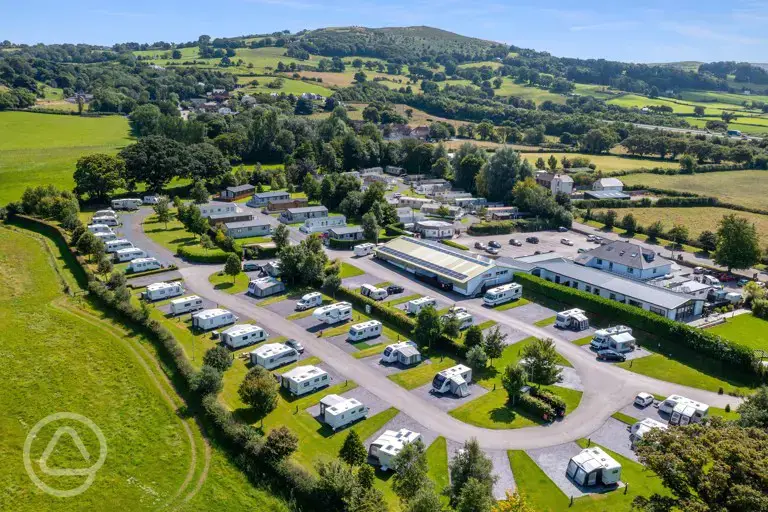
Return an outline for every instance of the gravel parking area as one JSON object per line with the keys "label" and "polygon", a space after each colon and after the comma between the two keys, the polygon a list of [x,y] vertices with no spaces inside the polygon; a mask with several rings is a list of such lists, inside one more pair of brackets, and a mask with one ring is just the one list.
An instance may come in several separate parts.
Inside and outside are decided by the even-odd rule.
{"label": "gravel parking area", "polygon": [[[381,364],[381,354],[376,355],[364,358],[362,361],[369,365],[373,369],[382,373],[385,375],[391,375],[407,369],[415,367],[416,366],[407,367],[403,367],[397,364]],[[431,364],[429,360],[420,363],[423,364]],[[385,345],[382,345],[381,349],[384,350]]]}
{"label": "gravel parking area", "polygon": [[401,412],[394,417],[394,418],[366,440],[365,439],[364,443],[368,449],[371,443],[387,430],[391,430],[396,431],[404,428],[414,432],[420,433],[423,442],[425,446],[429,446],[438,436],[435,432],[427,429],[411,417]]}
{"label": "gravel parking area", "polygon": [[590,435],[589,438],[592,442],[602,446],[632,460],[637,461],[637,457],[635,453],[631,448],[631,443],[629,437],[628,426],[622,422],[613,418],[609,418],[602,427]]}
{"label": "gravel parking area", "polygon": [[551,325],[542,328],[546,331],[550,332],[554,335],[565,339],[569,342],[584,338],[588,336],[593,336],[596,330],[595,328],[590,328],[580,331],[575,331],[568,329],[560,329],[553,326],[555,325]]}
{"label": "gravel parking area", "polygon": [[505,324],[497,324],[493,327],[498,327],[502,333],[507,334],[505,341],[505,345],[511,345],[523,340],[529,337],[529,335],[523,332]]}
{"label": "gravel parking area", "polygon": [[544,472],[561,490],[567,496],[579,497],[589,494],[578,487],[567,477],[566,472],[569,460],[583,450],[575,443],[572,442],[554,446],[526,451],[528,454]]}
{"label": "gravel parking area", "polygon": [[439,394],[431,392],[432,387],[431,382],[409,391],[423,400],[432,404],[442,410],[447,412],[482,396],[488,392],[488,390],[476,384],[470,384],[469,387],[470,394],[465,397],[460,397],[456,396],[451,393]]}
{"label": "gravel parking area", "polygon": [[[359,342],[354,344],[349,342],[347,338],[349,336],[345,333],[340,335],[329,338],[326,338],[326,341],[340,348],[348,353],[352,353],[363,350],[375,345],[392,343],[393,342],[383,335],[378,337],[367,340],[363,342]],[[384,346],[382,346],[383,351]]]}
{"label": "gravel parking area", "polygon": [[263,307],[279,315],[285,317],[297,312],[295,308],[296,302],[295,300],[286,299],[278,302],[269,304]]}
{"label": "gravel parking area", "polygon": [[127,283],[129,287],[136,288],[144,287],[153,283],[175,281],[183,279],[181,273],[177,270],[169,270],[169,271],[133,278],[128,275],[128,279]]}
{"label": "gravel parking area", "polygon": [[[389,408],[390,406],[386,401],[382,400],[359,385],[358,387],[339,395],[345,398],[352,398],[356,399],[369,408],[368,417],[371,417]],[[318,418],[320,411],[320,406],[319,403],[305,410],[314,417]]]}
{"label": "gravel parking area", "polygon": [[667,423],[670,418],[668,414],[660,412],[658,408],[653,405],[650,405],[644,408],[639,407],[633,403],[626,406],[619,411],[622,413],[640,420],[647,418],[650,418],[665,423]]}
{"label": "gravel parking area", "polygon": [[[628,352],[624,354],[627,361],[629,361],[640,358],[648,356],[652,354],[651,352],[641,347],[642,348],[637,348],[633,351]],[[583,351],[584,350],[596,356],[597,355],[597,351],[591,348],[590,344],[586,344],[581,347]]]}
{"label": "gravel parking area", "polygon": [[545,319],[556,315],[557,312],[544,306],[534,303],[531,303],[504,311],[504,313],[524,322],[532,324],[537,321]]}
{"label": "gravel parking area", "polygon": [[[478,236],[462,235],[457,241],[472,248],[475,242],[479,241],[487,245],[489,241],[494,240],[500,243],[501,247],[499,256],[520,257],[532,255],[537,251],[543,252],[554,251],[561,255],[571,258],[576,257],[579,248],[591,249],[597,245],[586,241],[586,236],[572,231],[562,233],[555,230],[526,233],[515,233],[508,235],[498,235]],[[525,241],[530,235],[539,238],[539,244],[531,244]],[[509,240],[514,238],[522,242],[520,247],[509,245]],[[561,243],[562,238],[567,238],[574,242],[574,246],[568,246]],[[482,251],[471,249],[475,252],[481,253]]]}
{"label": "gravel parking area", "polygon": [[581,391],[584,389],[579,375],[574,368],[560,366],[561,372],[561,381],[557,382],[558,386],[570,389]]}
{"label": "gravel parking area", "polygon": [[366,283],[373,285],[377,284],[382,281],[376,277],[369,274],[364,274],[357,276],[346,278],[342,280],[342,284],[346,287],[354,290],[358,290],[361,285]]}
{"label": "gravel parking area", "polygon": [[[171,306],[170,302],[157,306],[157,309],[161,311],[165,314],[169,316],[171,315]],[[216,308],[217,304],[216,303],[205,298],[202,298],[203,304],[203,309],[209,309]],[[185,313],[177,316],[180,318],[189,318],[192,313]],[[185,297],[191,295],[186,293],[178,298]]]}

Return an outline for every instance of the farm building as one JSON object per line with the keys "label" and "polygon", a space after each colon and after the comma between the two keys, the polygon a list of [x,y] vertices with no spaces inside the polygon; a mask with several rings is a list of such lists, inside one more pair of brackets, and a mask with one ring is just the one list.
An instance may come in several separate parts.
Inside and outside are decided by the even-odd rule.
{"label": "farm building", "polygon": [[250,324],[234,325],[221,333],[221,339],[223,344],[232,349],[238,349],[267,339],[268,333],[262,328],[258,326]]}
{"label": "farm building", "polygon": [[312,218],[310,218],[305,220],[303,225],[299,228],[301,232],[309,234],[314,233],[326,233],[330,228],[346,227],[346,217],[342,215],[337,216]]}
{"label": "farm building", "polygon": [[228,187],[221,192],[220,195],[221,199],[228,201],[233,201],[247,197],[255,192],[255,188],[253,185],[247,184],[243,185]]}
{"label": "farm building", "polygon": [[607,244],[598,246],[577,256],[574,261],[578,264],[617,274],[630,279],[645,280],[664,276],[671,272],[672,262],[657,256],[653,250],[645,248],[636,243],[625,241],[615,241]]}
{"label": "farm building", "polygon": [[274,277],[268,276],[249,281],[248,292],[252,296],[261,298],[266,297],[280,293],[285,290],[285,286],[283,282],[278,280]]}
{"label": "farm building", "polygon": [[422,220],[415,223],[413,230],[414,232],[419,234],[422,238],[433,239],[451,239],[455,231],[452,223],[435,220]]}
{"label": "farm building", "polygon": [[415,442],[421,438],[422,434],[405,429],[401,429],[398,431],[387,430],[372,442],[369,448],[369,458],[384,471],[388,470],[393,458],[408,444]]}
{"label": "farm building", "polygon": [[331,379],[328,373],[322,369],[315,366],[308,365],[304,366],[299,366],[281,375],[280,380],[281,387],[288,390],[293,395],[298,396],[315,391],[330,384]]}
{"label": "farm building", "polygon": [[309,204],[307,198],[290,198],[292,199],[268,200],[266,207],[267,212],[282,212],[292,208],[298,208],[305,207]]}
{"label": "farm building", "polygon": [[290,200],[290,193],[283,191],[271,191],[267,192],[254,193],[251,198],[246,204],[251,207],[261,208],[266,206],[271,201],[284,201]]}
{"label": "farm building", "polygon": [[579,454],[570,459],[566,472],[568,476],[577,484],[581,486],[610,485],[618,484],[621,476],[621,465],[611,457],[598,447],[591,447],[581,451]]}
{"label": "farm building", "polygon": [[350,240],[355,241],[364,239],[364,232],[361,226],[345,226],[343,227],[334,227],[328,230],[328,237],[333,239],[342,240]]}
{"label": "farm building", "polygon": [[276,368],[280,366],[298,361],[300,356],[298,352],[293,348],[281,343],[269,343],[257,348],[249,353],[251,364],[261,366],[268,370]]}
{"label": "farm building", "polygon": [[604,199],[619,200],[630,200],[631,196],[630,195],[620,191],[604,191],[586,190],[584,194],[585,199],[604,200]]}
{"label": "farm building", "polygon": [[311,218],[328,217],[328,209],[324,206],[310,206],[312,207],[294,208],[289,208],[281,213],[280,220],[281,222],[288,223],[305,222],[304,221]]}
{"label": "farm building", "polygon": [[248,220],[248,221],[224,223],[224,233],[228,236],[235,239],[252,237],[265,236],[269,235],[271,231],[271,225],[265,221],[259,220]]}
{"label": "farm building", "polygon": [[595,181],[592,186],[592,190],[597,191],[606,191],[619,192],[623,191],[624,185],[622,181],[617,178],[602,178]]}
{"label": "farm building", "polygon": [[406,237],[399,237],[377,248],[374,253],[376,257],[390,263],[427,280],[435,280],[437,284],[450,287],[455,291],[466,296],[474,296],[487,288],[500,285],[512,281],[513,274],[510,268],[501,266],[490,259],[429,241]]}
{"label": "farm building", "polygon": [[382,353],[381,362],[390,364],[395,363],[405,366],[409,366],[417,364],[421,362],[422,357],[415,343],[409,341],[388,345]]}
{"label": "farm building", "polygon": [[345,398],[339,395],[331,394],[320,400],[320,416],[323,422],[330,426],[334,431],[367,416],[369,408],[356,399],[352,398]]}

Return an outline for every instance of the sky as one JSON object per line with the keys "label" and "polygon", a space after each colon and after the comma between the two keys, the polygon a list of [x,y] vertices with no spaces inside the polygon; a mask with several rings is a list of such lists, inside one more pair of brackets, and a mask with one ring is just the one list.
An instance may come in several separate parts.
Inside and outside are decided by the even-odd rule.
{"label": "sky", "polygon": [[0,38],[19,43],[86,43],[110,45],[117,42],[190,41],[202,34],[220,37],[349,25],[373,27],[427,25],[467,35],[549,52],[557,56],[606,59],[651,63],[694,60],[703,61],[731,60],[765,63],[768,57],[768,0],[682,0],[608,1],[582,0],[578,2],[562,0],[487,0],[483,2],[460,0],[150,0],[115,1],[77,0],[71,3],[57,0],[38,0],[34,2],[15,2],[12,9],[4,9],[0,22]]}

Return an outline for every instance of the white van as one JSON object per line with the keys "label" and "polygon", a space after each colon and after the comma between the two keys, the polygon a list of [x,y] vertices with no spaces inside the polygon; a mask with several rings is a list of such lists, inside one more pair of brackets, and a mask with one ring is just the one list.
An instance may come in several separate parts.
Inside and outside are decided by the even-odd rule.
{"label": "white van", "polygon": [[108,225],[102,224],[89,224],[87,227],[88,231],[95,234],[98,233],[113,233],[113,231]]}
{"label": "white van", "polygon": [[116,239],[114,240],[110,240],[105,242],[105,249],[107,253],[113,253],[118,251],[122,249],[133,248],[133,243],[126,239]]}
{"label": "white van", "polygon": [[436,307],[437,303],[435,299],[429,296],[426,296],[406,302],[406,312],[409,314],[418,315],[419,312],[426,307]]}
{"label": "white van", "polygon": [[591,347],[596,350],[600,350],[610,348],[611,342],[611,338],[615,336],[627,334],[632,335],[632,328],[624,325],[617,325],[609,328],[597,330],[595,333],[593,338],[590,342]]}
{"label": "white van", "polygon": [[111,232],[108,232],[104,233],[94,233],[93,235],[99,240],[100,240],[106,244],[108,242],[117,240],[117,235]]}
{"label": "white van", "polygon": [[355,342],[377,337],[382,334],[383,327],[381,322],[373,320],[351,326],[349,330],[348,337],[350,341]]}
{"label": "white van", "polygon": [[360,288],[361,295],[365,296],[377,301],[385,299],[389,295],[386,289],[376,287],[372,285],[368,284],[363,284]]}
{"label": "white van", "polygon": [[143,203],[142,199],[134,198],[125,198],[123,199],[115,199],[111,201],[112,209],[117,210],[137,210]]}
{"label": "white van", "polygon": [[92,217],[92,224],[97,225],[104,225],[112,227],[120,225],[116,217],[110,216],[101,216],[99,217]]}
{"label": "white van", "polygon": [[198,310],[203,309],[203,299],[196,295],[192,295],[171,301],[170,311],[173,315],[177,315]]}
{"label": "white van", "polygon": [[140,258],[145,258],[147,255],[142,249],[134,247],[123,249],[115,251],[116,260],[119,262],[125,262]]}
{"label": "white van", "polygon": [[304,311],[311,308],[321,306],[323,301],[321,292],[314,292],[303,295],[299,301],[297,301],[295,309],[298,311]]}
{"label": "white van", "polygon": [[362,257],[372,254],[376,246],[375,244],[371,243],[365,243],[354,246],[353,251],[355,256]]}
{"label": "white van", "polygon": [[147,300],[156,301],[178,296],[184,294],[184,288],[180,282],[166,283],[168,282],[161,282],[157,283],[153,283],[148,285],[143,295]]}
{"label": "white van", "polygon": [[487,306],[492,307],[514,300],[521,299],[523,290],[521,285],[517,283],[510,283],[501,286],[489,289],[483,297],[484,304]]}
{"label": "white van", "polygon": [[263,341],[267,339],[269,335],[264,329],[258,326],[250,324],[243,324],[231,327],[221,333],[222,343],[231,349],[237,349]]}
{"label": "white van", "polygon": [[138,258],[131,261],[128,267],[127,271],[133,273],[143,272],[162,268],[162,266],[156,258],[151,257],[149,258]]}

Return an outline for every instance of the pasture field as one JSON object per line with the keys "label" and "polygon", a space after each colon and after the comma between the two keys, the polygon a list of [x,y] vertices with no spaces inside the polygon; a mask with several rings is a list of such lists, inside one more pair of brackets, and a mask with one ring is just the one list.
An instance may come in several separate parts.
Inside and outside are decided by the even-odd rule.
{"label": "pasture field", "polygon": [[[763,135],[768,133],[768,118],[756,118],[738,117],[736,121],[728,123],[728,128],[732,130],[738,130],[745,133],[759,135]],[[699,128],[705,128],[708,119],[704,118],[690,117],[685,117],[685,120],[689,122],[692,126]]]}
{"label": "pasture field", "polygon": [[462,69],[473,68],[477,68],[485,66],[493,69],[497,69],[503,65],[500,61],[481,61],[479,62],[472,62],[460,64],[458,68]]}
{"label": "pasture field", "polygon": [[633,158],[610,154],[608,155],[604,154],[598,155],[574,153],[564,153],[530,152],[532,153],[521,153],[533,165],[540,156],[546,161],[553,153],[559,162],[564,155],[570,159],[577,157],[584,157],[588,159],[597,166],[597,170],[607,173],[617,171],[659,167],[662,168],[675,168],[680,167],[678,163],[674,161],[648,158]]}
{"label": "pasture field", "polygon": [[672,108],[675,113],[688,114],[693,114],[694,110],[694,105],[684,105],[659,98],[652,99],[642,96],[634,94],[625,94],[609,100],[606,103],[627,108],[641,108],[649,106],[668,106]]}
{"label": "pasture field", "polygon": [[574,93],[585,96],[592,96],[597,98],[606,99],[616,96],[620,92],[600,85],[575,83]]}
{"label": "pasture field", "polygon": [[691,90],[680,92],[683,99],[687,101],[712,102],[716,102],[738,106],[742,106],[744,101],[757,101],[768,102],[768,95],[747,95],[716,91],[706,91]]}
{"label": "pasture field", "polygon": [[735,171],[706,173],[691,175],[668,175],[640,174],[628,175],[621,178],[626,185],[643,185],[653,187],[694,193],[706,196],[714,196],[724,202],[737,204],[754,208],[766,208],[766,196],[768,196],[768,172],[757,170],[748,170],[744,171]]}
{"label": "pasture field", "polygon": [[[232,66],[219,69],[235,74],[254,73],[262,73],[273,70],[277,67],[278,63],[282,62],[287,65],[293,62],[308,67],[315,67],[319,57],[311,56],[310,60],[305,61],[285,56],[285,48],[272,47],[254,48],[237,48],[235,57],[230,58],[235,62],[241,59],[245,62],[243,66]],[[152,57],[148,62],[162,66],[177,65],[181,66],[185,62],[196,60],[194,67],[207,68],[218,67],[221,58],[212,58],[204,59],[199,57],[199,49],[195,47],[180,49],[183,57],[179,59],[171,59],[171,51],[157,50],[135,51],[134,55]],[[252,63],[252,68],[247,66]]]}
{"label": "pasture field", "polygon": [[43,184],[52,184],[63,189],[70,189],[75,185],[72,177],[77,159],[87,154],[102,152],[114,153],[131,142],[127,119],[119,116],[109,116],[97,118],[22,112],[0,112],[0,188],[0,204],[19,199],[25,187]]}
{"label": "pasture field", "polygon": [[566,100],[565,96],[557,93],[553,93],[547,90],[536,87],[519,84],[508,77],[505,77],[501,86],[499,89],[494,89],[496,96],[513,96],[528,100],[534,101],[537,105],[545,101],[551,101],[560,104],[565,104]]}
{"label": "pasture field", "polygon": [[[276,89],[266,86],[278,78],[274,76],[239,76],[237,82],[246,86],[241,90],[246,93],[262,93],[266,94],[275,93],[281,93],[299,95],[306,92],[327,96],[331,95],[333,91],[316,82],[297,80],[285,77],[280,77],[283,81],[283,87]],[[258,86],[249,85],[254,81],[258,81]]]}

